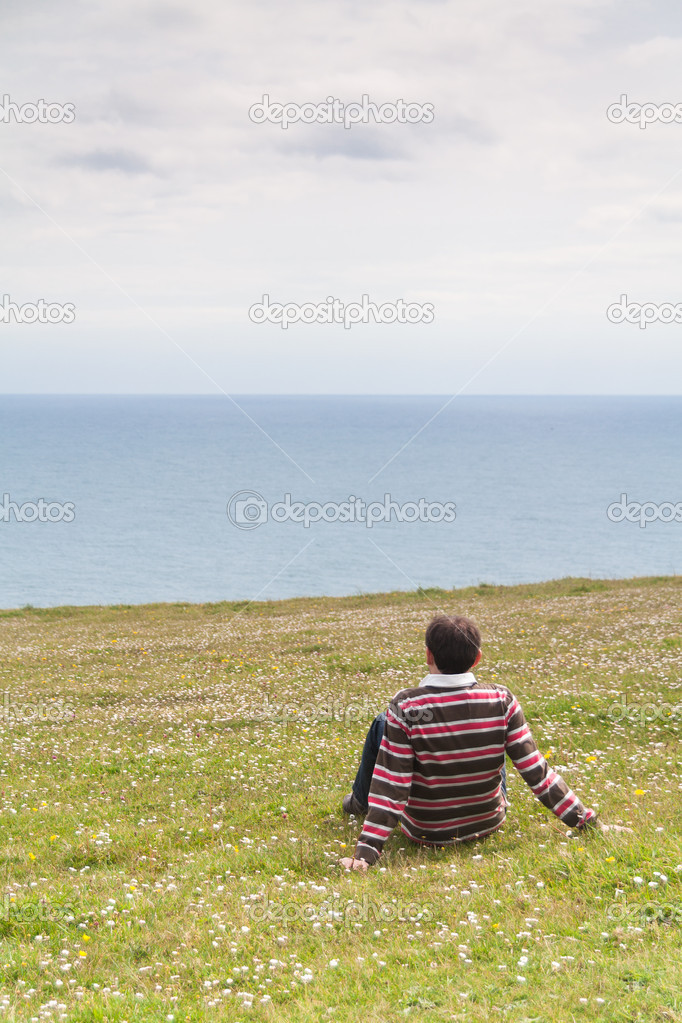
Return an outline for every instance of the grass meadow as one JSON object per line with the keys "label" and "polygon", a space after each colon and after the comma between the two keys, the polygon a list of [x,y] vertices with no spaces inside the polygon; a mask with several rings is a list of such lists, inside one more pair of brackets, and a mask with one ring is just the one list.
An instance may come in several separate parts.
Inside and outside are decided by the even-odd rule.
{"label": "grass meadow", "polygon": [[[535,585],[270,602],[33,609],[0,612],[2,907],[0,918],[0,1020],[141,1021],[447,1021],[682,1021],[682,758],[682,582],[677,577],[608,582],[574,579]],[[337,861],[352,852],[361,822],[343,816],[340,799],[350,790],[367,727],[398,690],[418,683],[425,673],[423,635],[429,617],[441,609],[471,615],[483,629],[484,653],[476,677],[505,684],[517,694],[541,750],[586,804],[598,809],[604,821],[629,825],[634,834],[574,836],[538,803],[508,761],[510,807],[504,829],[488,839],[447,850],[424,850],[394,831],[378,865],[364,875],[342,871]]]}

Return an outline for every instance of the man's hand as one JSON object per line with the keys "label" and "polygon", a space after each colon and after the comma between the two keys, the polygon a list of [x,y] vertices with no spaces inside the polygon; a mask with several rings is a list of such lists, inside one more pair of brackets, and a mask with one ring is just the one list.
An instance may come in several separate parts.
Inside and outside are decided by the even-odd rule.
{"label": "man's hand", "polygon": [[600,834],[615,833],[622,833],[633,834],[634,832],[632,828],[616,824],[604,824],[597,815],[586,821],[582,826],[574,829],[574,838],[580,835],[602,833]]}
{"label": "man's hand", "polygon": [[369,864],[364,860],[351,857],[345,857],[340,860],[340,865],[347,870],[358,870],[364,873],[367,871]]}

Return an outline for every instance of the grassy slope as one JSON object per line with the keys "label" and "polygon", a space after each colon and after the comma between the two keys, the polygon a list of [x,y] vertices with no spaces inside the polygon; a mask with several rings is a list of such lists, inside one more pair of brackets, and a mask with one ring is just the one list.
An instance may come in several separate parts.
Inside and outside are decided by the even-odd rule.
{"label": "grassy slope", "polygon": [[[569,580],[544,584],[262,603],[39,609],[0,612],[3,880],[0,1016],[5,1019],[128,1020],[394,1020],[412,1015],[421,1020],[682,1020],[679,922],[682,917],[680,722],[682,649],[681,581],[655,578],[616,582]],[[635,835],[572,840],[510,769],[510,809],[504,831],[479,844],[427,852],[394,833],[378,867],[364,877],[340,872],[337,858],[351,852],[359,826],[340,812],[369,722],[395,692],[423,677],[423,627],[437,608],[474,616],[484,632],[484,658],[476,676],[507,684],[520,698],[541,749],[586,803],[598,808],[604,819],[632,825]],[[617,706],[626,698],[632,721]]]}

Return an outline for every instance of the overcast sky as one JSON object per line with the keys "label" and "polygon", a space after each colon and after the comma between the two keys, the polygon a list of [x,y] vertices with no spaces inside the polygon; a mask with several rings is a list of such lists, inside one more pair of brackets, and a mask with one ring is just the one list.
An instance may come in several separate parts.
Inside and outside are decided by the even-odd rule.
{"label": "overcast sky", "polygon": [[[631,103],[682,104],[682,8],[671,0],[628,2],[599,0],[468,0],[233,2],[228,0],[79,2],[75,0],[1,0],[0,93],[18,106],[39,101],[74,105],[71,123],[0,122],[1,294],[20,305],[45,300],[75,306],[74,323],[0,323],[0,392],[264,393],[677,393],[682,369],[682,326],[609,323],[605,311],[625,293],[631,302],[682,302],[682,123],[611,123],[605,111],[625,93]],[[372,300],[433,305],[433,322],[410,325],[253,324],[248,310],[266,294],[276,303]],[[434,106],[431,123],[291,124],[253,123],[248,110],[266,94],[279,103],[357,102],[365,94],[378,105],[402,100]]]}

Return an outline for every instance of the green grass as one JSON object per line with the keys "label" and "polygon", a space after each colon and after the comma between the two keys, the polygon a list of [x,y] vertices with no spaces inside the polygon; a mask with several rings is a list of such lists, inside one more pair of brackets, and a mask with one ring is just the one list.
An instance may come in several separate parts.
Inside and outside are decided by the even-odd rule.
{"label": "green grass", "polygon": [[[2,896],[0,926],[0,1019],[85,1021],[318,1020],[395,1020],[682,1021],[680,970],[682,895],[680,723],[682,719],[682,584],[676,577],[612,581],[576,579],[507,588],[485,584],[457,591],[438,590],[271,602],[0,610]],[[418,848],[394,832],[378,865],[364,876],[342,872],[337,861],[352,852],[360,824],[341,813],[370,720],[397,691],[422,679],[424,625],[438,609],[474,616],[484,633],[484,656],[476,677],[506,684],[518,695],[541,749],[586,804],[598,808],[603,820],[631,825],[632,835],[574,837],[537,802],[509,764],[511,806],[504,829],[481,843],[441,851]]]}

